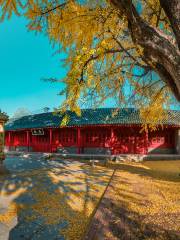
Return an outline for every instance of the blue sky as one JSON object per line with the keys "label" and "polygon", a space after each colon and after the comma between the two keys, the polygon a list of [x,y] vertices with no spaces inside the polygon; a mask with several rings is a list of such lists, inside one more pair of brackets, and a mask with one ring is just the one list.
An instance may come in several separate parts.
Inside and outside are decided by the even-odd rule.
{"label": "blue sky", "polygon": [[0,23],[0,109],[1,109],[11,115],[19,108],[28,108],[31,112],[42,108],[46,106],[53,108],[59,106],[62,101],[61,97],[57,95],[62,88],[63,87],[61,83],[54,84],[47,82],[43,82],[42,78],[54,77],[60,79],[65,75],[66,71],[61,65],[60,57],[64,59],[64,54],[54,56],[55,49],[53,49],[48,40],[44,35],[37,34],[27,31],[26,25],[27,23],[25,19],[16,17],[13,18],[2,23]]}
{"label": "blue sky", "polygon": [[[60,59],[66,58],[63,53],[54,56],[55,49],[51,46],[47,37],[41,34],[36,34],[33,32],[29,32],[26,27],[27,23],[24,18],[16,17],[14,17],[0,24],[0,110],[7,112],[11,117],[18,108],[26,108],[33,112],[35,112],[47,106],[52,109],[59,106],[63,99],[58,94],[63,87],[62,83],[58,83],[54,84],[42,81],[42,78],[47,78],[52,77],[60,79],[64,77],[66,73],[66,69],[61,66],[62,63]],[[108,100],[104,106],[113,106],[113,101]],[[171,108],[180,109],[180,106],[173,105]]]}

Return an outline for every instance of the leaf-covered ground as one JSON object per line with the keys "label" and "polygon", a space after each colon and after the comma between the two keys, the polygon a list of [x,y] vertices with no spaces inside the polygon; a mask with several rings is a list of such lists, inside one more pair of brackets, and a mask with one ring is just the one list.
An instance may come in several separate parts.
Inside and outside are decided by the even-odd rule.
{"label": "leaf-covered ground", "polygon": [[110,163],[107,167],[99,166],[92,167],[83,163],[75,161],[64,161],[55,159],[45,160],[36,157],[28,158],[13,157],[6,160],[6,165],[11,172],[8,176],[0,177],[0,240],[25,240],[29,239],[34,240],[43,240],[47,239],[52,240],[70,239],[77,240],[82,238],[97,207],[114,171],[112,180],[101,202],[90,226],[89,230],[88,240],[94,239],[113,240],[176,240],[180,239],[180,172],[180,161],[156,161],[140,163]]}
{"label": "leaf-covered ground", "polygon": [[41,160],[36,162],[37,159],[22,159],[16,159],[17,164],[12,165],[12,159],[9,159],[11,167],[12,174],[4,177],[0,177],[0,240],[24,240],[29,239],[33,240],[58,239],[58,240],[65,239],[76,240],[81,239],[91,218],[92,214],[96,207],[110,180],[113,170],[105,168],[100,166],[95,168],[80,162],[60,161],[60,162],[51,160],[45,161]]}
{"label": "leaf-covered ground", "polygon": [[176,240],[180,239],[180,161],[153,161],[140,164],[133,163],[109,164],[109,169],[116,169],[114,176],[96,213],[94,217],[86,239],[90,240],[94,239],[113,240],[164,240]]}

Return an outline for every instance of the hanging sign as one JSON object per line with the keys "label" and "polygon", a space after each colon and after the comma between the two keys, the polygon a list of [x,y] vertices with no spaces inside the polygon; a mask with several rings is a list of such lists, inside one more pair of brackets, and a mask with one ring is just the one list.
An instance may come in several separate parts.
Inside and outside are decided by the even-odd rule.
{"label": "hanging sign", "polygon": [[44,130],[42,129],[33,129],[32,131],[32,135],[44,135]]}

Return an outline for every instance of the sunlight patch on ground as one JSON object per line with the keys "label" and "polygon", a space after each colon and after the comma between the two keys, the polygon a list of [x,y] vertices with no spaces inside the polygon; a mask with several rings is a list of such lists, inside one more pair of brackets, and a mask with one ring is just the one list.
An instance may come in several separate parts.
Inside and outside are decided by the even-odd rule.
{"label": "sunlight patch on ground", "polygon": [[145,166],[151,169],[152,170],[160,171],[163,172],[176,173],[180,173],[180,160],[172,161],[174,160],[169,161],[163,160],[165,161],[146,161],[142,164]]}
{"label": "sunlight patch on ground", "polygon": [[111,168],[118,169],[126,170],[131,172],[134,173],[143,175],[150,176],[153,178],[157,178],[170,181],[180,181],[180,160],[168,160],[170,161],[162,160],[163,161],[157,160],[159,161],[153,160],[155,161],[144,161],[140,163],[132,162],[123,162],[121,163],[109,162],[108,166]]}
{"label": "sunlight patch on ground", "polygon": [[[13,201],[17,198],[22,194],[25,193],[26,189],[24,188],[20,188],[14,191],[13,191],[16,187],[15,188],[15,184],[9,184],[8,187],[8,191],[4,190],[6,189],[1,189],[0,194],[0,223],[3,223],[8,225],[13,219],[14,218],[15,218],[17,214],[17,209],[18,208],[17,204]],[[9,192],[10,191],[12,192]]]}

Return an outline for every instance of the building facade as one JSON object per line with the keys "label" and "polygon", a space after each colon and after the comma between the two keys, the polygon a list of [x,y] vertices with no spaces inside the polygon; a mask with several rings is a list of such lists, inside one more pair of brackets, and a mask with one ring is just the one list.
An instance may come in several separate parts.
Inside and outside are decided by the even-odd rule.
{"label": "building facade", "polygon": [[0,110],[0,174],[2,174],[7,173],[7,169],[5,167],[3,163],[4,158],[5,160],[4,147],[5,143],[4,138],[5,138],[4,129],[4,125],[8,120],[8,116]]}
{"label": "building facade", "polygon": [[27,116],[9,122],[6,126],[5,142],[7,149],[12,150],[21,151],[50,152],[86,154],[148,154],[153,153],[174,154],[179,153],[179,147],[180,141],[179,137],[180,121],[180,111],[168,111],[168,118],[164,120],[163,127],[161,127],[156,131],[142,132],[142,122],[139,115],[139,111],[131,108],[118,110],[111,108],[103,108],[99,109],[83,109],[80,117],[71,111],[67,112],[70,120],[65,127],[61,127],[62,116],[51,113],[45,113]]}
{"label": "building facade", "polygon": [[1,112],[1,109],[0,111],[0,164],[1,166],[1,161],[5,158],[4,153],[4,147],[5,143],[4,138],[5,138],[4,131],[4,126],[7,121],[8,121],[8,117],[5,113]]}

